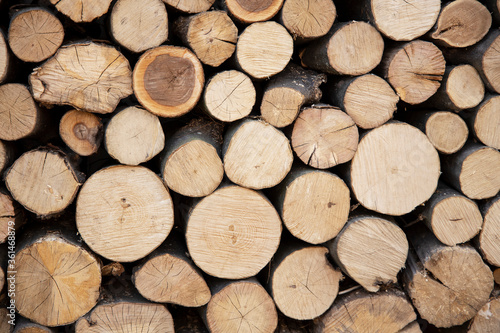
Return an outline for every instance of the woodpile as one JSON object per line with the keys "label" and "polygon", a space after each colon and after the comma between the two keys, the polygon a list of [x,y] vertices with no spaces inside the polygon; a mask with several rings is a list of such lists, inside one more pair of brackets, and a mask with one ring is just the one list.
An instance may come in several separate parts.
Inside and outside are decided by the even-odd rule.
{"label": "woodpile", "polygon": [[441,332],[496,333],[500,331],[500,0],[313,0],[26,0],[0,0],[0,333],[58,332],[243,333],[406,333]]}

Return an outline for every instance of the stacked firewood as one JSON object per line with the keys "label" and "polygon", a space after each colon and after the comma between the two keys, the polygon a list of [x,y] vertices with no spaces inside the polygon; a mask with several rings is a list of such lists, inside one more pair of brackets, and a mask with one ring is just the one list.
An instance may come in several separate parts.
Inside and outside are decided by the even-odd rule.
{"label": "stacked firewood", "polygon": [[0,5],[0,195],[0,305],[0,332],[215,332],[344,333],[500,332],[500,250],[500,0],[351,0],[1,0]]}

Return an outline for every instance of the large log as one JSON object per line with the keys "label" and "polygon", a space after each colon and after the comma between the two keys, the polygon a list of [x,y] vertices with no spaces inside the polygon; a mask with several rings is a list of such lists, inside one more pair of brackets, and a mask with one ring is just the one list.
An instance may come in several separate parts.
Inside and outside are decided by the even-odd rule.
{"label": "large log", "polygon": [[64,114],[59,123],[59,135],[66,145],[73,151],[81,156],[88,156],[96,153],[100,146],[103,136],[103,125],[100,117],[94,114],[88,112],[76,110],[70,110]]}
{"label": "large log", "polygon": [[331,0],[304,1],[300,0],[285,0],[280,15],[280,19],[296,41],[302,42],[317,38],[326,35],[334,23],[337,13],[334,2]]}
{"label": "large log", "polygon": [[112,1],[113,0],[50,0],[57,10],[67,16],[72,20],[77,23],[84,22],[90,22],[99,17],[107,13],[109,7]]}
{"label": "large log", "polygon": [[500,266],[500,247],[497,240],[500,236],[500,195],[497,196],[487,201],[481,208],[482,213],[484,217],[484,221],[481,232],[478,239],[479,248],[485,260],[491,264],[496,266]]}
{"label": "large log", "polygon": [[228,10],[235,18],[244,23],[250,23],[262,21],[266,21],[270,19],[278,13],[283,4],[283,0],[224,0],[226,6]]}
{"label": "large log", "polygon": [[481,104],[474,108],[471,115],[468,120],[471,130],[475,137],[485,145],[498,149],[500,149],[500,132],[498,129],[498,124],[500,124],[500,96],[496,95],[487,95]]}

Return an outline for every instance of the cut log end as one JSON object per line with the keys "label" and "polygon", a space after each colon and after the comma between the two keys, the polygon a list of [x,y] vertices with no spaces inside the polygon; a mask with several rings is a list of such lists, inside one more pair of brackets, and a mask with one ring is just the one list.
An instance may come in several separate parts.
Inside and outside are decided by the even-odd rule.
{"label": "cut log end", "polygon": [[493,148],[500,149],[500,132],[498,129],[500,125],[500,96],[493,96],[488,98],[477,108],[473,122],[473,131],[477,138],[484,144]]}
{"label": "cut log end", "polygon": [[305,2],[301,0],[286,0],[283,5],[281,16],[284,25],[295,39],[306,40],[320,37],[326,35],[332,26],[337,14],[335,4],[330,0],[322,0],[311,2]]}
{"label": "cut log end", "polygon": [[500,93],[500,52],[497,51],[500,49],[500,34],[497,34],[497,36],[491,43],[484,53],[482,60],[482,68],[485,78],[486,76],[487,83],[495,92]]}
{"label": "cut log end", "polygon": [[[483,211],[484,217],[484,221],[479,238],[479,247],[484,257],[484,259],[493,265],[500,266],[500,248],[497,240],[500,236],[500,196],[493,198]],[[500,283],[500,271],[495,271],[499,279],[498,280]]]}
{"label": "cut log end", "polygon": [[75,110],[71,110],[64,114],[59,125],[59,132],[62,139],[70,149],[82,156],[88,156],[96,153],[101,143],[102,137],[102,122],[100,118],[94,114],[83,111]]}
{"label": "cut log end", "polygon": [[10,55],[5,36],[2,30],[0,28],[0,83],[4,82],[7,78],[10,70],[10,64],[11,60],[10,59]]}
{"label": "cut log end", "polygon": [[90,22],[99,17],[103,15],[107,12],[112,0],[68,0],[64,1],[58,0],[49,0],[55,6],[57,10],[67,16],[72,20],[77,23],[86,22]]}
{"label": "cut log end", "polygon": [[[443,112],[436,112],[428,118],[425,124],[425,132],[429,140],[438,151],[445,154],[451,154],[460,150],[464,145],[468,137],[469,132],[465,121],[458,115],[454,113],[442,111]],[[453,136],[449,134],[453,132]]]}
{"label": "cut log end", "polygon": [[449,74],[446,83],[446,93],[451,102],[456,109],[467,109],[475,107],[483,100],[485,92],[484,85],[477,71],[471,65],[460,65],[453,68]]}
{"label": "cut log end", "polygon": [[250,23],[262,21],[266,21],[270,19],[277,14],[283,4],[283,0],[226,0],[226,5],[230,13],[236,18],[240,21],[244,23]]}
{"label": "cut log end", "polygon": [[500,152],[497,150],[490,147],[486,147],[477,150],[466,157],[462,164],[462,167],[459,178],[461,191],[471,199],[484,199],[492,197],[496,195],[500,189]]}
{"label": "cut log end", "polygon": [[500,325],[500,298],[496,297],[488,302],[479,310],[477,315],[472,319],[468,332],[469,333],[493,333],[497,332]]}
{"label": "cut log end", "polygon": [[299,114],[301,106],[305,103],[305,96],[300,92],[294,89],[285,87],[276,87],[265,91],[262,101],[261,108],[261,113],[264,120],[276,127],[281,128],[292,124]]}

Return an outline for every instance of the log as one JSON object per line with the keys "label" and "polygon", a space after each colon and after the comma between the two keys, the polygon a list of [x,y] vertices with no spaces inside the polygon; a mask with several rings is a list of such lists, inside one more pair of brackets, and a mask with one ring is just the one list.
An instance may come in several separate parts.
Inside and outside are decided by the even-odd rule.
{"label": "log", "polygon": [[[5,191],[2,188],[0,191],[0,244],[7,242],[9,234],[11,234],[13,230],[15,231],[19,229],[26,221],[26,215],[24,211],[18,203]],[[0,290],[2,290],[1,286]]]}
{"label": "log", "polygon": [[295,244],[292,240],[280,247],[271,264],[268,289],[279,310],[288,317],[299,320],[307,320],[316,318],[328,310],[337,296],[339,288],[339,282],[342,278],[342,274],[329,263],[326,257],[328,249],[322,246],[312,246],[304,244]]}
{"label": "log", "polygon": [[239,67],[245,72],[255,79],[266,79],[282,71],[290,61],[293,51],[293,39],[283,26],[273,21],[262,22],[254,23],[245,28],[239,37],[236,46],[235,59]]}
{"label": "log", "polygon": [[322,169],[326,169],[350,161],[353,157],[357,149],[359,137],[358,129],[352,118],[337,108],[327,105],[315,105],[303,109],[294,124],[291,139],[292,148],[302,162],[315,168]]}
{"label": "log", "polygon": [[290,170],[293,162],[293,154],[288,140],[282,132],[270,125],[260,120],[246,119],[230,126],[225,135],[224,142],[222,149],[223,154],[224,168],[227,177],[234,183],[246,187],[254,189],[262,189],[275,186],[283,180]]}
{"label": "log", "polygon": [[298,115],[302,106],[312,104],[319,102],[322,96],[322,91],[318,88],[321,84],[326,82],[326,75],[317,73],[309,70],[305,70],[299,66],[290,64],[280,73],[270,80],[265,89],[262,99],[260,110],[263,119],[272,125],[278,128],[286,127],[294,122]]}
{"label": "log", "polygon": [[174,46],[160,46],[144,53],[139,59],[134,67],[133,78],[133,87],[136,98],[146,109],[157,116],[166,117],[177,117],[185,114],[194,108],[200,98],[204,84],[204,74],[202,66],[199,60],[192,52],[185,48]]}
{"label": "log", "polygon": [[479,310],[477,315],[472,319],[467,333],[494,333],[499,331],[500,325],[500,296],[490,300]]}
{"label": "log", "polygon": [[397,282],[397,275],[405,264],[408,252],[408,242],[402,229],[397,226],[393,220],[366,213],[352,216],[344,227],[334,239],[328,243],[329,253],[342,270],[369,292],[377,292],[385,285],[389,285]]}
{"label": "log", "polygon": [[351,332],[360,333],[376,332],[393,333],[399,333],[409,324],[416,320],[416,315],[412,306],[403,292],[397,289],[389,289],[375,293],[369,293],[363,290],[356,290],[340,297],[326,314],[316,320],[314,331],[316,333],[323,333],[332,332],[347,333]]}
{"label": "log", "polygon": [[[76,207],[76,222],[79,233],[92,250],[110,260],[122,262],[131,262],[142,258],[149,254],[165,240],[173,226],[173,207],[171,198],[168,191],[159,177],[147,168],[139,166],[130,166],[118,165],[102,169],[93,174],[83,185],[78,197]],[[102,193],[107,193],[103,198]],[[100,221],[97,226],[95,221]]]}
{"label": "log", "polygon": [[109,155],[117,160],[122,164],[133,165],[137,165],[149,161],[163,150],[165,142],[164,132],[157,116],[141,108],[133,106],[124,109],[115,114],[110,120],[106,127],[105,134],[105,142],[104,146]]}
{"label": "log", "polygon": [[418,104],[422,103],[431,97],[439,89],[445,70],[445,60],[440,49],[430,42],[416,40],[386,49],[380,68],[381,73],[383,78],[387,79],[401,99],[409,104]]}
{"label": "log", "polygon": [[10,320],[9,315],[9,311],[7,308],[3,307],[0,310],[0,331],[2,332],[9,333],[13,332],[14,326],[9,323]]}
{"label": "log", "polygon": [[24,153],[16,160],[10,169],[5,172],[5,184],[14,199],[22,205],[28,210],[42,217],[48,217],[62,212],[72,202],[75,197],[83,179],[82,174],[80,174],[70,162],[68,157],[58,149],[41,147]]}
{"label": "log", "polygon": [[442,183],[440,183],[436,191],[428,201],[422,214],[425,217],[424,222],[433,233],[439,241],[446,245],[452,246],[469,241],[478,234],[483,225],[483,218],[479,209],[476,203],[463,195]]}
{"label": "log", "polygon": [[199,307],[208,303],[211,297],[210,290],[203,277],[200,270],[194,265],[189,257],[182,235],[172,232],[164,243],[146,258],[139,263],[133,270],[132,281],[141,295],[150,301],[162,303],[171,303],[180,305],[186,307]]}
{"label": "log", "polygon": [[292,36],[296,41],[303,42],[318,38],[326,35],[332,26],[337,15],[336,7],[332,0],[320,0],[312,2],[305,2],[301,0],[285,0],[280,15],[280,19],[283,24],[288,30]]}
{"label": "log", "polygon": [[225,4],[227,8],[231,15],[241,22],[246,23],[251,23],[263,21],[267,21],[276,15],[281,8],[283,4],[283,0],[225,0]]}
{"label": "log", "polygon": [[213,296],[203,312],[203,316],[207,327],[213,333],[227,333],[236,332],[249,333],[253,332],[272,333],[277,328],[278,315],[272,299],[266,291],[256,279],[254,278],[238,281],[212,281],[210,285]]}
{"label": "log", "polygon": [[13,148],[8,142],[2,141],[0,139],[0,176],[4,170],[12,163],[14,157],[14,153]]}
{"label": "log", "polygon": [[349,22],[335,23],[327,35],[311,43],[301,54],[301,58],[302,64],[315,70],[331,74],[344,75],[353,75],[351,76],[366,74],[375,68],[380,62],[382,58],[384,47],[384,42],[379,32],[372,26],[366,22],[354,21]]}
{"label": "log", "polygon": [[492,18],[488,9],[482,4],[475,0],[460,0],[450,2],[443,6],[436,23],[429,33],[429,36],[437,43],[447,47],[452,47],[461,48],[471,46],[480,41],[488,32],[491,26]]}
{"label": "log", "polygon": [[408,233],[408,237],[416,252],[416,256],[411,254],[408,259],[407,266],[403,276],[408,294],[421,317],[437,327],[449,327],[459,325],[474,317],[480,308],[487,302],[494,285],[492,272],[485,264],[475,249],[468,245],[459,245],[451,247],[443,245],[430,231],[420,228]]}
{"label": "log", "polygon": [[350,195],[348,186],[336,175],[327,171],[321,171],[308,168],[297,168],[292,169],[289,174],[276,188],[273,194],[274,203],[282,219],[283,223],[293,236],[299,239],[312,244],[321,244],[335,237],[347,221],[350,208]]}
{"label": "log", "polygon": [[193,14],[203,12],[209,10],[212,5],[214,4],[215,0],[163,0],[163,2],[179,11],[189,14]]}
{"label": "log", "polygon": [[209,79],[204,90],[202,103],[204,109],[208,115],[220,121],[227,122],[232,122],[244,118],[250,114],[256,102],[256,90],[250,78],[243,73],[235,70],[229,70],[227,71],[219,72]]}
{"label": "log", "polygon": [[468,142],[461,150],[454,154],[447,156],[443,156],[443,179],[454,188],[458,190],[471,199],[486,199],[494,196],[500,191],[500,152],[496,149],[472,142]]}
{"label": "log", "polygon": [[360,141],[348,172],[348,180],[354,194],[359,202],[365,207],[380,213],[397,216],[409,213],[417,206],[429,199],[436,189],[440,172],[440,162],[438,153],[423,133],[413,126],[399,122],[390,122],[368,132]]}
{"label": "log", "polygon": [[0,29],[0,83],[3,83],[9,76],[11,64],[11,57],[7,43],[7,41],[4,33],[2,29]]}
{"label": "log", "polygon": [[70,149],[81,156],[88,156],[96,153],[100,146],[103,135],[103,125],[100,117],[94,114],[88,112],[76,110],[70,110],[64,114],[59,123],[59,133],[61,138]]}
{"label": "log", "polygon": [[[33,96],[38,102],[46,104],[69,105],[85,111],[99,113],[112,113],[121,99],[132,94],[132,74],[128,60],[112,46],[92,42],[71,44],[59,48],[55,55],[39,67],[34,69],[29,79]],[[60,3],[67,3],[72,1],[60,1]]]}
{"label": "log", "polygon": [[8,33],[9,46],[14,54],[23,61],[28,62],[40,62],[47,59],[53,55],[62,44],[64,37],[64,33],[63,26],[56,16],[49,11],[43,8],[29,8],[18,11],[14,14],[11,20]]}
{"label": "log", "polygon": [[367,74],[361,76],[350,78],[344,78],[337,81],[328,89],[330,101],[334,104],[338,106],[351,117],[358,127],[365,129],[369,129],[377,127],[390,120],[397,108],[397,104],[399,101],[399,97],[394,91],[387,81],[373,74]]}
{"label": "log", "polygon": [[52,3],[58,11],[67,16],[72,20],[77,23],[86,22],[90,22],[99,17],[107,13],[109,7],[112,0],[50,0],[50,3]]}
{"label": "log", "polygon": [[220,157],[221,151],[221,141],[219,129],[215,123],[199,121],[200,122],[193,122],[180,129],[171,137],[166,141],[165,149],[161,157],[160,167],[163,180],[170,189],[185,196],[194,197],[201,197],[211,194],[220,184],[224,175],[224,168]]}
{"label": "log", "polygon": [[40,325],[22,317],[21,316],[15,326],[15,329],[13,333],[57,333],[56,329]]}
{"label": "log", "polygon": [[472,110],[472,116],[468,119],[471,131],[477,139],[485,145],[498,149],[500,149],[500,134],[498,130],[498,124],[500,124],[500,113],[497,111],[500,110],[500,96],[496,95],[487,95],[481,104]]}
{"label": "log", "polygon": [[[477,242],[484,259],[491,264],[496,266],[500,266],[500,248],[497,240],[500,236],[500,195],[498,195],[482,205],[481,210],[484,217],[484,222]],[[500,272],[495,271],[500,278]]]}
{"label": "log", "polygon": [[196,55],[202,63],[215,67],[217,67],[232,56],[235,50],[238,36],[238,29],[225,11],[209,11],[186,17],[179,17],[174,25],[176,33],[181,39],[185,45],[189,47]]}
{"label": "log", "polygon": [[44,122],[44,118],[40,109],[35,102],[26,86],[16,83],[9,83],[0,86],[0,139],[8,141],[13,141],[38,134],[42,128]]}
{"label": "log", "polygon": [[167,11],[164,4],[161,0],[119,0],[114,5],[110,15],[109,14],[110,33],[114,40],[122,46],[133,52],[139,53],[151,48],[159,46],[167,40],[168,36],[168,22]]}
{"label": "log", "polygon": [[278,214],[273,206],[262,194],[253,190],[233,185],[229,185],[221,188],[204,198],[192,207],[186,220],[186,242],[191,257],[197,266],[206,273],[216,277],[228,279],[241,279],[253,276],[259,272],[271,259],[279,245],[281,233],[281,222]]}

